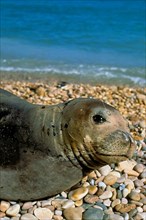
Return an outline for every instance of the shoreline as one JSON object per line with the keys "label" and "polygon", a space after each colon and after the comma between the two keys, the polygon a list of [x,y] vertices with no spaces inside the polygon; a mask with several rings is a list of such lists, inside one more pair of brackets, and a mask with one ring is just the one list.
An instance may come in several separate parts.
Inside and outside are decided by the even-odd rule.
{"label": "shoreline", "polygon": [[40,72],[36,73],[30,72],[18,72],[0,71],[0,78],[6,81],[12,81],[34,82],[53,83],[55,80],[55,82],[59,82],[63,81],[69,83],[80,84],[78,83],[85,84],[89,84],[94,86],[97,85],[116,86],[123,86],[137,88],[145,88],[144,83],[141,86],[139,83],[135,83],[127,79],[117,78],[109,78],[104,76],[103,79],[101,76],[101,78],[93,76],[90,77],[90,76],[75,74],[65,74],[57,73],[59,74]]}

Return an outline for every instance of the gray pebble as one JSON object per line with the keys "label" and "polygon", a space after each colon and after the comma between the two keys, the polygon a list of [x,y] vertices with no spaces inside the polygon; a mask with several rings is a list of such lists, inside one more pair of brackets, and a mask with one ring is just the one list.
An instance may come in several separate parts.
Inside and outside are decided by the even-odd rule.
{"label": "gray pebble", "polygon": [[137,213],[138,212],[137,209],[134,209],[130,211],[129,214],[129,218],[130,218],[134,217]]}
{"label": "gray pebble", "polygon": [[83,220],[92,220],[90,219],[95,220],[100,220],[98,219],[103,220],[104,212],[100,209],[94,208],[90,208],[84,212],[83,215]]}

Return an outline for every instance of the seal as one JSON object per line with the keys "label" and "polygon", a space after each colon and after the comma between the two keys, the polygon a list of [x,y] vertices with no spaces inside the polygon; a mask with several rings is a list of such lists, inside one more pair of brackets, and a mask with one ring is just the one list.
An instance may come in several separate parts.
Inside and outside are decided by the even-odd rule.
{"label": "seal", "polygon": [[103,164],[114,163],[131,158],[135,149],[134,142],[129,132],[127,121],[123,117],[116,109],[100,100],[84,98],[74,99],[67,102],[56,105],[49,105],[51,106],[31,104],[4,90],[0,90],[0,100],[1,104],[0,117],[0,172],[1,176],[0,181],[0,195],[2,199],[11,200],[19,200],[26,201],[40,199],[54,195],[68,189],[80,181],[86,172],[96,169]]}

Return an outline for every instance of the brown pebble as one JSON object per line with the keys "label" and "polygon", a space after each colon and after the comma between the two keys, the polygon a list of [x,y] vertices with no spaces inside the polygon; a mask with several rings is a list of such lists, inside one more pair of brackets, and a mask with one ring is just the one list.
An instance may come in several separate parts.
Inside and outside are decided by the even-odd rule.
{"label": "brown pebble", "polygon": [[128,196],[131,200],[138,201],[140,200],[140,194],[133,190],[132,190],[130,194]]}
{"label": "brown pebble", "polygon": [[82,207],[78,207],[76,208],[69,208],[64,210],[63,213],[63,214],[66,219],[67,220],[82,220],[82,216],[83,208]]}
{"label": "brown pebble", "polygon": [[22,207],[22,210],[26,210],[32,208],[33,207],[32,202],[25,202]]}
{"label": "brown pebble", "polygon": [[10,203],[6,201],[1,201],[0,204],[0,211],[4,212],[10,207]]}
{"label": "brown pebble", "polygon": [[134,168],[134,170],[138,172],[138,173],[142,173],[144,169],[144,165],[142,164],[137,164]]}
{"label": "brown pebble", "polygon": [[82,187],[80,188],[79,188],[70,192],[69,194],[69,198],[73,200],[74,201],[80,200],[81,199],[86,196],[88,192],[88,188]]}
{"label": "brown pebble", "polygon": [[92,195],[94,195],[97,191],[97,186],[91,186],[91,184],[88,188],[89,192],[88,193]]}
{"label": "brown pebble", "polygon": [[2,218],[6,216],[6,214],[5,213],[0,211],[0,218]]}
{"label": "brown pebble", "polygon": [[139,179],[138,179],[134,181],[134,183],[136,187],[140,187],[144,185],[143,181]]}
{"label": "brown pebble", "polygon": [[89,194],[85,196],[84,201],[87,203],[92,204],[98,201],[99,199],[99,197],[95,195],[89,195]]}
{"label": "brown pebble", "polygon": [[136,205],[134,204],[119,204],[115,206],[115,210],[121,213],[124,213],[132,211],[131,210],[136,208]]}
{"label": "brown pebble", "polygon": [[115,184],[118,178],[116,176],[109,174],[104,178],[104,183],[108,185],[112,185]]}
{"label": "brown pebble", "polygon": [[83,202],[82,198],[81,200],[75,201],[75,206],[78,206],[76,207],[82,206]]}

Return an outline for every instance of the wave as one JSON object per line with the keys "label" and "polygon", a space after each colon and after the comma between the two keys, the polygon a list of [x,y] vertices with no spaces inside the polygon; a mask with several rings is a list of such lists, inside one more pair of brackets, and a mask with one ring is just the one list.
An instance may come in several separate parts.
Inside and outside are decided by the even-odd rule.
{"label": "wave", "polygon": [[[6,65],[1,65],[0,70],[2,72],[22,73],[26,73],[41,74],[43,77],[43,74],[52,75],[65,75],[69,77],[71,76],[82,77],[87,78],[90,83],[91,80],[100,81],[107,81],[109,80],[115,82],[119,82],[127,84],[133,84],[141,86],[142,86],[146,85],[145,72],[144,68],[127,68],[111,66],[109,68],[108,66],[90,65],[81,64],[77,65],[62,63],[53,63],[46,65],[43,64],[38,62],[36,66],[36,62],[27,63],[26,67],[24,61],[22,67],[22,63],[19,63],[19,60],[15,60],[15,65],[9,65],[5,59],[1,63]],[[13,63],[14,64],[14,60]]]}

